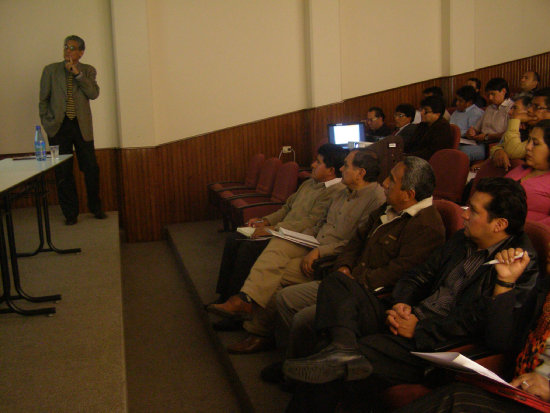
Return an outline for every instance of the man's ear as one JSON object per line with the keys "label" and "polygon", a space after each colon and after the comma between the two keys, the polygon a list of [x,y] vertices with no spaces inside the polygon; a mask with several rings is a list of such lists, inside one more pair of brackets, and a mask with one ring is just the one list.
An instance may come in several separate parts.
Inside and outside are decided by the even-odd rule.
{"label": "man's ear", "polygon": [[504,218],[495,218],[494,232],[497,232],[504,231],[507,229],[508,225],[508,220]]}
{"label": "man's ear", "polygon": [[404,191],[406,199],[407,202],[413,200],[417,199],[415,198],[416,194],[414,189],[411,189],[409,190]]}
{"label": "man's ear", "polygon": [[329,169],[328,167],[328,170],[331,174],[333,177],[334,178],[338,177],[337,176],[336,173],[336,169],[334,167],[330,167]]}

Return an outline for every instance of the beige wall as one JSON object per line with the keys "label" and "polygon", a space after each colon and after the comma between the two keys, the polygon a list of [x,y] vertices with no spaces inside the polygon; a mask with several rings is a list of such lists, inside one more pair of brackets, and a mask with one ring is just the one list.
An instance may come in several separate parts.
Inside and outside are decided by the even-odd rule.
{"label": "beige wall", "polygon": [[550,28],[550,0],[475,0],[475,54],[477,67],[484,67],[541,53],[549,50]]}
{"label": "beige wall", "polygon": [[84,38],[87,48],[81,61],[94,65],[99,73],[97,79],[100,86],[100,96],[92,105],[95,138],[97,147],[112,147],[118,145],[115,112],[115,99],[110,16],[110,4],[108,0],[85,0],[73,1],[67,0],[47,1],[25,0],[1,0],[0,5],[0,47],[2,59],[0,70],[0,147],[0,153],[20,153],[33,151],[34,125],[40,124],[38,112],[39,82],[44,65],[63,60],[63,40],[67,35],[76,34]]}
{"label": "beige wall", "polygon": [[33,125],[38,123],[38,97],[40,73],[44,65],[61,59],[62,40],[68,34],[78,34],[85,38],[88,47],[83,60],[97,67],[101,94],[92,104],[97,147],[137,147],[152,146],[243,123],[441,76],[451,75],[548,51],[550,0],[421,0],[413,2],[397,0],[103,0],[0,0],[0,48],[4,62],[0,67],[0,153],[32,152]]}

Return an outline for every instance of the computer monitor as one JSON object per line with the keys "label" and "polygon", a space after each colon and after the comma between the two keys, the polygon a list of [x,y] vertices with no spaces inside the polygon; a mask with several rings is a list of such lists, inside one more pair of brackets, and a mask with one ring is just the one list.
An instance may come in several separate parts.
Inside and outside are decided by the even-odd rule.
{"label": "computer monitor", "polygon": [[365,127],[363,123],[339,123],[335,124],[328,124],[329,143],[335,144],[344,147],[348,147],[348,142],[365,142]]}

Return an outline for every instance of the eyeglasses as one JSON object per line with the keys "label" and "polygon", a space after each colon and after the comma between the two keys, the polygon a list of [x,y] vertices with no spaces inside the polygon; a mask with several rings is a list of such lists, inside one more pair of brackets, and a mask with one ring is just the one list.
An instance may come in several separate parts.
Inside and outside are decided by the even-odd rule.
{"label": "eyeglasses", "polygon": [[64,47],[65,51],[66,50],[74,51],[79,49],[75,46],[70,45],[72,46],[70,46],[65,44]]}
{"label": "eyeglasses", "polygon": [[435,113],[431,110],[429,110],[425,108],[421,108],[420,110],[426,114]]}
{"label": "eyeglasses", "polygon": [[530,104],[528,107],[533,109],[534,111],[543,110],[548,110],[548,107],[540,106],[536,104]]}
{"label": "eyeglasses", "polygon": [[406,116],[405,114],[401,113],[395,113],[394,116],[394,118],[401,118]]}
{"label": "eyeglasses", "polygon": [[379,117],[375,117],[373,118],[367,118],[367,122],[373,122],[377,120],[378,118]]}

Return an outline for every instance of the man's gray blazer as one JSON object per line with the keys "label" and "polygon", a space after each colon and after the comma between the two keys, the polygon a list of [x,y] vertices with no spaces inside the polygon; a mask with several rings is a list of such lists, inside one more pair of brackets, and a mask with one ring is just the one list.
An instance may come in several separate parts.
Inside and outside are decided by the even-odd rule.
{"label": "man's gray blazer", "polygon": [[[40,85],[40,91],[39,112],[42,124],[48,136],[52,137],[56,135],[60,128],[65,116],[67,94],[65,62],[58,62],[46,66],[43,70]],[[93,135],[92,116],[89,101],[97,98],[99,94],[99,87],[96,81],[96,71],[93,66],[81,63],[78,63],[77,67],[80,73],[75,79],[73,83],[73,95],[78,122],[84,141],[93,141]]]}

